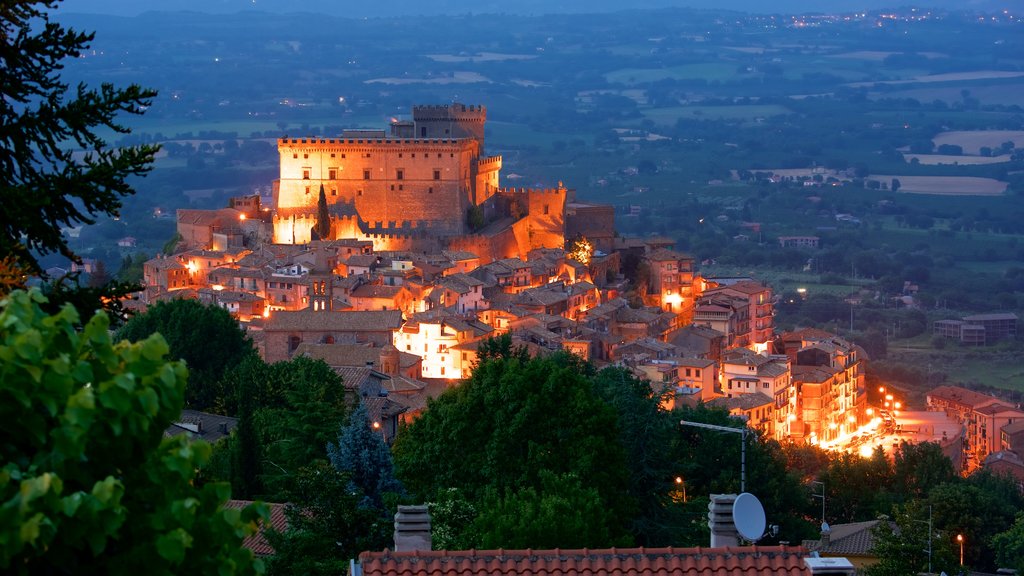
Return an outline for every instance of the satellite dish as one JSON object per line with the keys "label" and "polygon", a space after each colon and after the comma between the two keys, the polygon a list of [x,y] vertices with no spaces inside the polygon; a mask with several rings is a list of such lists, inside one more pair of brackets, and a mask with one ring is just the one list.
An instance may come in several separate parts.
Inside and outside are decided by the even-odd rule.
{"label": "satellite dish", "polygon": [[742,493],[737,496],[733,505],[733,520],[738,533],[744,538],[755,543],[765,534],[766,520],[764,509],[757,497],[749,493]]}

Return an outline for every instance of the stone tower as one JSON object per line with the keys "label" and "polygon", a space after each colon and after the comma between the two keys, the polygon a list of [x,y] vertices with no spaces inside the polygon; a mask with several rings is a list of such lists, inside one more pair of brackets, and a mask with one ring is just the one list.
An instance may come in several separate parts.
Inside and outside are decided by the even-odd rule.
{"label": "stone tower", "polygon": [[450,105],[428,105],[414,106],[412,110],[415,137],[420,138],[435,139],[470,138],[478,141],[483,149],[484,139],[484,127],[486,120],[486,107],[479,105],[469,105],[454,103]]}
{"label": "stone tower", "polygon": [[400,357],[398,349],[390,343],[382,347],[379,357],[380,371],[389,375],[394,375],[398,374]]}

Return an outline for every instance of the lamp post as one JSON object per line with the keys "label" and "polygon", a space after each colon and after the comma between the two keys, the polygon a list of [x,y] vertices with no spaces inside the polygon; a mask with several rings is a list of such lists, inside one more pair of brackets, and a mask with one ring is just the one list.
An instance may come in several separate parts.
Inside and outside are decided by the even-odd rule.
{"label": "lamp post", "polygon": [[960,566],[963,567],[964,563],[964,538],[962,534],[957,534],[956,539],[959,544],[960,550]]}

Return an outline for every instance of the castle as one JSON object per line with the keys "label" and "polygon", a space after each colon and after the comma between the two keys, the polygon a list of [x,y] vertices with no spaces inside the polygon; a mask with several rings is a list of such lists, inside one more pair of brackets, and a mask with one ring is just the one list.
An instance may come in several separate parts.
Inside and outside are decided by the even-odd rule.
{"label": "castle", "polygon": [[[484,155],[485,107],[459,104],[413,107],[411,120],[393,121],[387,134],[384,130],[347,130],[338,138],[279,138],[280,174],[273,190],[272,238],[274,244],[306,244],[313,238],[312,229],[317,222],[319,193],[325,196],[330,223],[327,240],[346,238],[371,241],[375,251],[452,249],[473,252],[486,261],[510,257],[524,257],[531,249],[564,247],[567,207],[572,192],[561,186],[551,189],[500,188],[499,183],[502,157]],[[609,221],[605,226],[611,234],[614,225]]]}

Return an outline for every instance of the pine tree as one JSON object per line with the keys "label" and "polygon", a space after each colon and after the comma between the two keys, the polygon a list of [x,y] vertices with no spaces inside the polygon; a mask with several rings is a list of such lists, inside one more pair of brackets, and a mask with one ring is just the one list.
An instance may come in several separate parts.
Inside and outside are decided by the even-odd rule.
{"label": "pine tree", "polygon": [[[141,114],[157,93],[134,85],[122,89],[106,83],[96,90],[81,84],[73,90],[58,77],[66,58],[76,58],[89,47],[94,35],[67,29],[50,19],[58,2],[51,0],[0,3],[0,196],[0,258],[14,256],[19,269],[32,273],[41,272],[37,256],[57,252],[79,262],[61,229],[95,222],[97,216],[116,216],[121,206],[121,197],[134,193],[125,178],[148,171],[158,147],[147,145],[117,149],[109,147],[99,133],[108,129],[121,134],[129,131],[116,120],[120,113]],[[86,152],[79,161],[75,147]]]}
{"label": "pine tree", "polygon": [[337,445],[328,444],[328,456],[331,463],[338,471],[349,474],[351,484],[365,495],[361,506],[385,512],[384,495],[388,493],[400,494],[404,491],[400,482],[396,479],[390,452],[381,435],[374,431],[365,405],[361,401],[351,415],[348,424],[342,427],[339,433]]}

